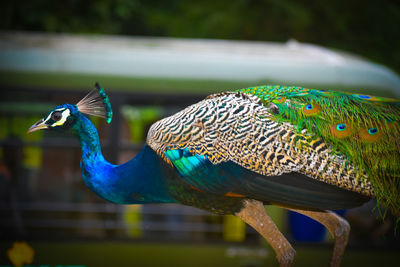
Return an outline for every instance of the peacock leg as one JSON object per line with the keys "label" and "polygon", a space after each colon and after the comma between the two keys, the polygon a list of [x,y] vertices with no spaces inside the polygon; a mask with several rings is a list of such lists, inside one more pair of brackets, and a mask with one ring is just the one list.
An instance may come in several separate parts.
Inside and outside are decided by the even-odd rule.
{"label": "peacock leg", "polygon": [[279,230],[275,224],[266,212],[263,203],[259,201],[253,200],[245,200],[245,204],[241,211],[235,214],[236,216],[240,218],[252,227],[263,236],[272,247],[277,255],[277,259],[281,267],[282,266],[291,266],[294,261],[296,252],[291,245]]}
{"label": "peacock leg", "polygon": [[311,211],[307,210],[289,209],[309,217],[319,222],[325,226],[333,237],[334,239],[334,246],[333,253],[331,259],[330,266],[340,266],[341,261],[343,257],[346,246],[348,242],[350,231],[350,226],[348,222],[343,218],[335,213],[330,211]]}

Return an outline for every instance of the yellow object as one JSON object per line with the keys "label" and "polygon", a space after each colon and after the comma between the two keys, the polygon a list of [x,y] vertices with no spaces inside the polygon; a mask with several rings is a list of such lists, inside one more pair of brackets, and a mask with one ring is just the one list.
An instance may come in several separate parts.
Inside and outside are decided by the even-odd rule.
{"label": "yellow object", "polygon": [[127,205],[126,207],[125,205],[124,221],[127,225],[126,230],[127,228],[127,233],[129,237],[139,237],[142,235],[142,231],[140,226],[141,220],[141,205]]}
{"label": "yellow object", "polygon": [[226,215],[224,216],[223,217],[223,237],[225,241],[232,242],[242,242],[245,240],[246,230],[246,226],[244,222],[239,218],[235,216],[231,215]]}
{"label": "yellow object", "polygon": [[25,242],[14,242],[12,248],[10,248],[7,252],[7,254],[10,260],[14,266],[18,267],[22,266],[26,264],[31,264],[33,261],[35,252],[34,251],[32,247],[30,246]]}
{"label": "yellow object", "polygon": [[[39,142],[42,138],[43,132],[38,132],[33,135],[26,135],[27,130],[32,123],[38,118],[34,117],[28,117],[16,116],[11,118],[0,117],[0,139],[5,140],[11,136],[15,136],[24,141],[28,143],[32,143]],[[24,146],[24,158],[23,162],[25,167],[37,169],[40,168],[42,161],[42,148],[35,146]],[[4,158],[5,156],[2,149],[0,147],[0,158]]]}

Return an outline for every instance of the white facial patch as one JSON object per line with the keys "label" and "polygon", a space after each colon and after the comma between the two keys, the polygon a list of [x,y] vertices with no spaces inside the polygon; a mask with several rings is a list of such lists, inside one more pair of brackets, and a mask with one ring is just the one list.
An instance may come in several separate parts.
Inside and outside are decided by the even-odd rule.
{"label": "white facial patch", "polygon": [[61,114],[61,119],[57,121],[54,122],[50,127],[60,126],[64,124],[70,114],[70,110],[69,109],[61,108],[56,110],[55,110],[46,117],[45,122],[51,119],[51,115],[52,116],[54,112],[58,111],[62,111]]}
{"label": "white facial patch", "polygon": [[62,113],[62,116],[60,120],[55,122],[52,126],[52,127],[56,126],[60,126],[64,124],[70,114],[70,110],[69,109],[65,109]]}

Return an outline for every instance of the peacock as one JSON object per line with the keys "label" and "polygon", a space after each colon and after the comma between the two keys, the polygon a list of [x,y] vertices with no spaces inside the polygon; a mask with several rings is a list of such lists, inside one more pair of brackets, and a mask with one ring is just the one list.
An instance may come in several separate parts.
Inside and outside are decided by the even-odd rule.
{"label": "peacock", "polygon": [[96,128],[85,115],[104,117],[109,124],[113,115],[110,102],[103,88],[96,83],[95,88],[76,104],[59,105],[31,127],[28,132],[45,129],[72,133],[79,138],[82,152],[80,167],[85,185],[103,199],[118,204],[177,203],[192,206],[218,214],[234,214],[261,234],[272,247],[281,266],[290,266],[294,261],[296,252],[266,212],[264,205],[274,205],[303,214],[323,224],[334,238],[334,245],[330,266],[339,266],[349,238],[350,226],[346,220],[330,210],[351,208],[359,206],[373,198],[390,209],[396,215],[400,215],[400,100],[326,90],[309,89],[295,86],[260,86],[213,94],[177,113],[155,123],[150,127],[144,147],[132,160],[121,165],[113,165],[103,157]]}

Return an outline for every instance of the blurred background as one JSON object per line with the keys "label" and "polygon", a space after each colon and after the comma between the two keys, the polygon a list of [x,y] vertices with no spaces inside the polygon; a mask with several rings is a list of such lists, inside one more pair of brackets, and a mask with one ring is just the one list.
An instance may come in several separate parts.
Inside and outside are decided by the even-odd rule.
{"label": "blurred background", "polygon": [[[168,1],[120,0],[82,1],[31,1],[4,1],[0,13],[0,265],[11,265],[9,252],[15,241],[24,241],[25,246],[35,251],[30,265],[131,266],[277,266],[274,253],[256,232],[232,216],[216,216],[191,207],[174,205],[120,206],[105,202],[84,186],[80,172],[80,149],[78,141],[70,136],[44,132],[26,133],[27,129],[56,105],[64,103],[77,103],[98,81],[109,94],[114,113],[113,121],[109,126],[102,119],[92,118],[99,131],[103,153],[110,162],[117,164],[130,160],[143,146],[147,131],[152,123],[204,98],[207,94],[265,84],[279,84],[357,92],[389,97],[400,97],[400,3],[394,0],[370,1],[249,0],[191,1],[174,0]],[[342,266],[394,266],[399,260],[400,241],[395,232],[395,220],[389,213],[383,222],[374,201],[359,208],[338,212],[350,221],[352,230],[350,242]],[[328,264],[333,242],[321,226],[299,215],[271,207],[266,207],[277,224],[298,251],[296,266],[319,266]]]}

